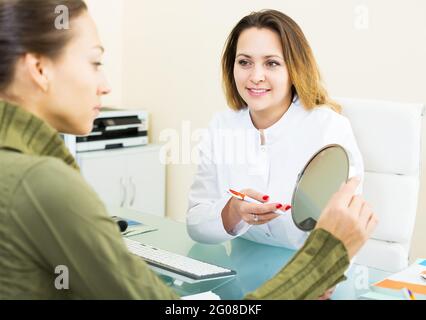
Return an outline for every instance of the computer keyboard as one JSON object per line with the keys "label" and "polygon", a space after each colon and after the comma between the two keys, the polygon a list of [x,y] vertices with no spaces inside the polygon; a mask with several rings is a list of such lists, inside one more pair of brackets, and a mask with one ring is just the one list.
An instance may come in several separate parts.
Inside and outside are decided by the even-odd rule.
{"label": "computer keyboard", "polygon": [[205,280],[226,277],[236,275],[235,271],[197,260],[181,255],[140,243],[140,242],[124,238],[124,240],[130,252],[142,258],[149,264],[160,269],[166,270],[174,274],[177,274],[193,280]]}

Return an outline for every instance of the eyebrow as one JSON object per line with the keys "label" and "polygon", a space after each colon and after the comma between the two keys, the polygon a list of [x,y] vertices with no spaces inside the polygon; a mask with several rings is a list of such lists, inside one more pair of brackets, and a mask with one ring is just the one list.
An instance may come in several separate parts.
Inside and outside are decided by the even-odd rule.
{"label": "eyebrow", "polygon": [[[265,55],[267,56],[262,57],[267,59],[272,58],[278,58],[282,60],[284,60],[283,57],[282,57],[278,55]],[[243,53],[238,54],[236,57],[243,56],[248,58],[252,58],[251,56]]]}

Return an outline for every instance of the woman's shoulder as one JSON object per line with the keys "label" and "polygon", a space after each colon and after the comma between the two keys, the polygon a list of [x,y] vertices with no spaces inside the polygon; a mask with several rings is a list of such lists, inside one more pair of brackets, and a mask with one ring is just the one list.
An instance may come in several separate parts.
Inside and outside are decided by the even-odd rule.
{"label": "woman's shoulder", "polygon": [[308,118],[315,122],[319,124],[334,124],[344,126],[350,125],[349,119],[345,116],[333,110],[330,106],[326,105],[319,105],[308,111]]}
{"label": "woman's shoulder", "polygon": [[[0,175],[0,188],[2,191],[0,196],[3,202],[11,203],[14,201],[20,201],[28,196],[30,197],[34,194],[43,194],[48,201],[53,201],[56,197],[60,198],[74,192],[73,189],[84,184],[82,179],[78,178],[79,172],[65,164],[62,160],[51,157],[24,154],[8,150],[0,150],[0,166],[8,170],[1,170]],[[32,195],[28,195],[30,191]]]}
{"label": "woman's shoulder", "polygon": [[77,184],[83,183],[84,179],[80,179],[80,173],[75,169],[66,164],[63,160],[54,157],[30,155],[14,152],[4,152],[1,157],[2,164],[7,165],[7,174],[4,174],[4,181],[7,180],[10,185],[15,185],[16,189],[23,185],[36,188],[40,191],[45,187],[45,191],[51,194],[62,191],[65,189],[69,190],[74,187],[69,183],[72,181],[74,185]]}
{"label": "woman's shoulder", "polygon": [[[48,157],[37,156],[33,155],[24,154],[13,150],[5,149],[0,151],[0,166],[8,170],[3,170],[0,174],[1,180],[2,182],[6,181],[10,186],[19,184],[29,176],[32,172],[36,171],[40,171],[41,168],[43,168],[42,174],[46,174],[45,178],[49,176],[50,168],[52,161],[48,161],[48,166],[45,165]],[[57,161],[53,160],[53,164]]]}
{"label": "woman's shoulder", "polygon": [[39,159],[34,160],[34,163],[23,178],[28,185],[43,187],[46,192],[51,194],[60,193],[67,194],[67,192],[80,188],[85,187],[85,183],[79,171],[71,167],[62,160],[54,157],[49,157],[35,157]]}
{"label": "woman's shoulder", "polygon": [[[53,211],[60,210],[61,214],[65,214],[68,208],[75,208],[72,210],[78,212],[80,207],[84,213],[87,208],[93,208],[91,216],[97,212],[94,210],[102,205],[97,195],[94,191],[86,182],[78,170],[71,167],[62,160],[54,157],[40,156],[34,156],[22,155],[27,158],[26,161],[25,171],[15,176],[15,188],[10,195],[12,200],[11,205],[16,204],[18,202],[36,203],[41,208],[49,208]],[[19,166],[13,171],[17,172]]]}
{"label": "woman's shoulder", "polygon": [[242,109],[237,111],[229,109],[219,112],[215,113],[210,123],[210,126],[213,127],[220,128],[218,127],[226,128],[230,128],[228,127],[234,128],[234,127],[245,123],[247,118],[248,112],[248,108]]}

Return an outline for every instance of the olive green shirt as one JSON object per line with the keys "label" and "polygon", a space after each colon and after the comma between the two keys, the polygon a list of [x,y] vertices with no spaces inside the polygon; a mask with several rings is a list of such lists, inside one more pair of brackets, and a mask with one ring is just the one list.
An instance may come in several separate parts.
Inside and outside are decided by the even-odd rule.
{"label": "olive green shirt", "polygon": [[[144,261],[128,252],[117,226],[107,213],[105,207],[96,194],[83,179],[74,160],[56,131],[38,118],[18,107],[0,101],[0,299],[178,299],[177,294],[168,287],[152,272]],[[250,299],[314,299],[344,278],[343,273],[349,264],[347,253],[342,243],[324,230],[314,230],[304,246],[278,274],[258,289],[246,297]],[[69,290],[58,290],[54,285],[60,272],[55,273],[56,266],[67,266],[69,273]]]}

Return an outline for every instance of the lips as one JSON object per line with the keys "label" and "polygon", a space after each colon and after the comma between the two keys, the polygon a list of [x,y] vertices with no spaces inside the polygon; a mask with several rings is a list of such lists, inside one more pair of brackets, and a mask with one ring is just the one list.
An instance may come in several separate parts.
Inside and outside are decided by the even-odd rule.
{"label": "lips", "polygon": [[97,106],[93,107],[93,109],[95,116],[98,116],[100,114],[101,110],[101,106]]}
{"label": "lips", "polygon": [[272,89],[262,88],[246,88],[248,91],[250,95],[255,96],[262,96],[267,94]]}

